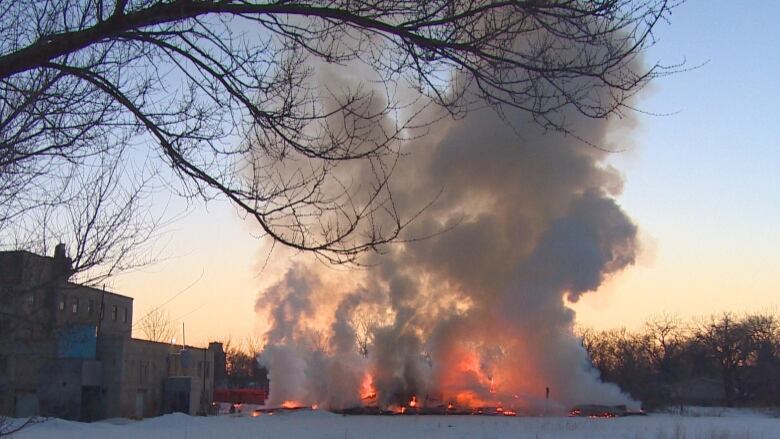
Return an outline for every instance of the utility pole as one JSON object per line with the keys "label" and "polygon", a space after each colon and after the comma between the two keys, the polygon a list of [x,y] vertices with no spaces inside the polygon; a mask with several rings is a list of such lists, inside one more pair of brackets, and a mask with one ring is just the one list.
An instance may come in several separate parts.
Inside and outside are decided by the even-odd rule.
{"label": "utility pole", "polygon": [[548,408],[548,403],[550,395],[550,388],[548,387],[546,387],[545,403],[544,408],[543,416],[545,416]]}

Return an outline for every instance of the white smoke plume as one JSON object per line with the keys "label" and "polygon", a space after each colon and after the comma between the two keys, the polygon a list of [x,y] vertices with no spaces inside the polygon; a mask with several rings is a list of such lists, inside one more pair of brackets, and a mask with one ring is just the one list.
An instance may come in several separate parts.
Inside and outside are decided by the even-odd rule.
{"label": "white smoke plume", "polygon": [[[521,112],[508,111],[503,121],[490,109],[471,112],[464,119],[439,121],[427,136],[407,142],[389,185],[399,211],[410,215],[431,199],[437,199],[407,230],[408,236],[428,238],[396,245],[368,261],[369,269],[338,274],[318,263],[296,263],[280,281],[261,292],[255,309],[268,316],[270,325],[261,361],[269,370],[272,406],[287,401],[336,409],[373,404],[387,408],[408,403],[413,397],[423,405],[504,406],[529,413],[560,412],[580,403],[635,404],[614,385],[602,383],[573,332],[574,312],[564,304],[596,289],[609,276],[633,264],[637,251],[637,228],[616,202],[623,182],[618,172],[604,163],[607,154],[570,136],[542,131]],[[572,128],[580,136],[600,145],[610,144],[616,124],[606,120],[583,120],[571,112]],[[364,169],[352,168],[354,182],[372,181]],[[550,387],[550,401],[545,401],[545,389]],[[620,120],[620,128],[631,120]],[[328,77],[331,84],[340,79]]]}

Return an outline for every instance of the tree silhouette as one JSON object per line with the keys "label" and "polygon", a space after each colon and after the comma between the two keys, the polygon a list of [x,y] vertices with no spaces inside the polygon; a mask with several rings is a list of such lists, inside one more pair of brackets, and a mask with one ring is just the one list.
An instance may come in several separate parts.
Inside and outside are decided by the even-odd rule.
{"label": "tree silhouette", "polygon": [[[561,110],[572,108],[588,117],[603,118],[626,111],[629,98],[652,79],[670,71],[659,64],[644,67],[637,57],[654,42],[653,29],[667,18],[675,3],[663,0],[553,1],[396,0],[262,1],[240,0],[20,0],[1,4],[0,23],[0,194],[13,200],[13,217],[50,202],[53,193],[36,191],[67,174],[67,170],[104,162],[134,163],[140,155],[167,172],[163,187],[189,198],[225,197],[277,242],[335,263],[352,262],[360,255],[395,240],[411,219],[399,216],[387,181],[399,154],[398,144],[432,121],[419,116],[424,107],[457,117],[478,106],[492,106],[500,117],[507,106],[522,109],[546,129],[571,132]],[[374,177],[371,185],[354,186],[349,176],[355,162],[363,163]],[[316,72],[333,68],[357,79],[346,85],[316,79]],[[408,101],[400,97],[408,87],[417,93]]]}

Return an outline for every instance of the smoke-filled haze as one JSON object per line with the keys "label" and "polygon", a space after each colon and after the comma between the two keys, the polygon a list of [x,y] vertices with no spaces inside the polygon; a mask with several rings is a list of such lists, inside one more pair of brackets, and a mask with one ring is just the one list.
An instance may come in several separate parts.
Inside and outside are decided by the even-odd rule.
{"label": "smoke-filled haze", "polygon": [[[405,142],[389,186],[398,210],[408,218],[433,199],[434,203],[404,231],[409,238],[425,237],[389,247],[386,253],[365,261],[370,268],[338,273],[320,263],[302,261],[291,266],[283,278],[260,293],[255,309],[270,320],[261,362],[268,367],[271,384],[270,406],[289,401],[335,409],[374,404],[384,407],[402,406],[414,399],[427,406],[452,404],[468,407],[502,405],[527,412],[562,411],[578,403],[633,403],[614,385],[601,383],[573,332],[574,312],[565,305],[596,289],[609,276],[633,264],[637,253],[637,227],[615,200],[622,187],[621,175],[604,163],[606,154],[567,135],[545,132],[519,112],[508,111],[504,121],[487,108],[457,120],[446,119],[431,126],[428,135]],[[572,128],[578,135],[604,147],[627,141],[629,121],[584,120],[571,112]],[[356,165],[348,169],[353,184],[370,184],[374,175]],[[319,78],[332,84],[348,80],[324,69]],[[545,387],[551,388],[550,402],[545,402]]]}

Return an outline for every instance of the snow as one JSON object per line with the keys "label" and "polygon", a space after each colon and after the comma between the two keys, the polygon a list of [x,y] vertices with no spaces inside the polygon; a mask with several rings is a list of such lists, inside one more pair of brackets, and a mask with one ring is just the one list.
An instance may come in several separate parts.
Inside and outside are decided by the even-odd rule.
{"label": "snow", "polygon": [[122,422],[115,420],[97,422],[89,424],[53,419],[33,425],[14,435],[13,439],[59,438],[110,439],[141,438],[179,439],[232,438],[275,439],[340,439],[359,438],[382,439],[415,438],[436,439],[443,438],[484,439],[517,438],[670,439],[743,439],[780,438],[780,420],[765,413],[754,411],[731,412],[723,410],[716,416],[709,416],[705,413],[689,416],[666,414],[610,419],[546,417],[426,416],[344,416],[321,411],[276,412],[272,415],[265,414],[255,417],[246,414],[206,417],[194,417],[182,414],[174,414],[140,421]]}

